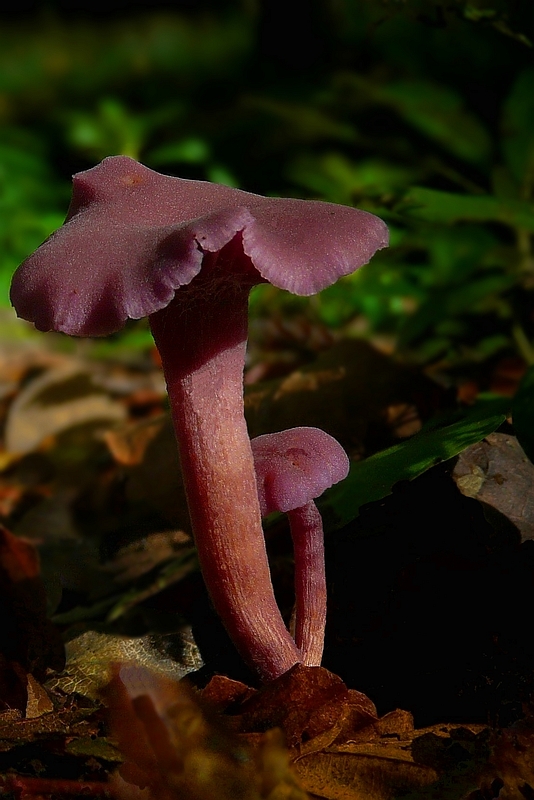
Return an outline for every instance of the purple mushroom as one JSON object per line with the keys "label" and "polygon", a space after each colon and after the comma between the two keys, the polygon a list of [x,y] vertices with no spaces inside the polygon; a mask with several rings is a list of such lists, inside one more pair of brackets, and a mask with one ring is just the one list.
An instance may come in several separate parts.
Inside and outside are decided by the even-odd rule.
{"label": "purple mushroom", "polygon": [[295,565],[295,640],[304,664],[312,666],[320,665],[323,649],[326,618],[326,585],[322,518],[314,502],[326,489],[345,478],[349,470],[349,459],[340,444],[326,432],[313,427],[299,427],[257,437],[251,440],[261,510],[263,517],[275,511],[287,512],[293,541]]}
{"label": "purple mushroom", "polygon": [[116,156],[74,176],[73,195],[65,224],[19,267],[12,280],[11,299],[19,315],[43,331],[54,330],[77,336],[103,336],[119,330],[128,318],[148,317],[165,373],[193,529],[202,571],[212,602],[241,654],[265,681],[276,678],[301,658],[275,602],[263,537],[251,447],[243,415],[243,373],[247,333],[247,309],[249,290],[263,281],[301,295],[314,294],[368,261],[377,249],[387,246],[386,224],[369,213],[334,204],[267,198],[224,186],[161,175],[126,157]]}

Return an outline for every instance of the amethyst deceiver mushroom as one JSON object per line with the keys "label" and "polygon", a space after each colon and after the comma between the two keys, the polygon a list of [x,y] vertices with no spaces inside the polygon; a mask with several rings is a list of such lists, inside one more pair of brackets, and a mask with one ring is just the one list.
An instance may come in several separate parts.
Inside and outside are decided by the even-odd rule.
{"label": "amethyst deceiver mushroom", "polygon": [[387,227],[374,215],[339,205],[293,199],[266,198],[224,186],[162,175],[127,157],[115,156],[74,177],[72,198],[65,224],[16,270],[10,296],[18,314],[43,331],[54,330],[77,336],[102,336],[120,330],[127,319],[148,316],[165,374],[194,535],[203,576],[214,605],[238,650],[264,681],[276,678],[301,658],[283,622],[274,597],[262,531],[252,452],[243,414],[243,382],[249,290],[263,281],[301,295],[312,295],[367,262],[377,250],[387,245]]}
{"label": "amethyst deceiver mushroom", "polygon": [[346,477],[349,470],[349,459],[341,445],[323,430],[311,427],[298,427],[257,437],[251,440],[261,510],[263,517],[275,511],[287,513],[293,542],[295,567],[295,640],[304,664],[311,666],[320,665],[323,650],[327,599],[322,518],[314,502],[325,490]]}

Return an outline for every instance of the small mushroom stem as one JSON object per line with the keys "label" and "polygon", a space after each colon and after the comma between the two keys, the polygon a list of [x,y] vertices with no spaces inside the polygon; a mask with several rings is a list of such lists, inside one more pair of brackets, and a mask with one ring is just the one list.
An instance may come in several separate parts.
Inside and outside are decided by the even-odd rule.
{"label": "small mushroom stem", "polygon": [[188,286],[182,287],[168,307],[150,316],[152,332],[162,360],[180,456],[192,526],[203,576],[214,606],[241,655],[259,674],[263,680],[273,680],[302,659],[283,621],[274,596],[261,522],[252,451],[244,417],[243,394],[243,372],[245,360],[250,282],[233,280],[230,285],[219,283],[208,268],[206,277],[199,275]]}
{"label": "small mushroom stem", "polygon": [[318,666],[321,662],[324,644],[327,598],[325,568],[323,524],[321,516],[313,500],[302,507],[288,512],[294,550],[295,570],[294,578],[295,586],[295,643],[301,654],[303,663],[309,666]]}

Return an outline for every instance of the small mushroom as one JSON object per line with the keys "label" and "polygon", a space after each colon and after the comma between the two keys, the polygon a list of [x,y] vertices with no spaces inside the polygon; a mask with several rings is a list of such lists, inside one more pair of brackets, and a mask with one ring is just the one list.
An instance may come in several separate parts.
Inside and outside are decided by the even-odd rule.
{"label": "small mushroom", "polygon": [[74,176],[72,201],[64,225],[18,268],[12,280],[11,298],[19,316],[33,322],[40,331],[54,330],[77,336],[103,336],[119,330],[128,319],[148,316],[165,374],[193,530],[204,579],[214,605],[238,650],[264,681],[276,678],[301,658],[283,622],[274,597],[262,530],[251,448],[243,413],[243,373],[247,336],[248,298],[251,287],[264,281],[301,295],[311,295],[368,262],[377,249],[387,246],[387,228],[380,219],[364,211],[328,203],[262,197],[225,186],[176,178],[156,173],[128,157],[116,156]]}
{"label": "small mushroom", "polygon": [[295,572],[295,640],[304,664],[312,666],[320,665],[323,650],[327,600],[322,518],[314,502],[326,489],[345,478],[349,470],[349,459],[340,444],[326,432],[313,427],[299,427],[257,437],[251,440],[262,517],[276,511],[288,513],[294,550]]}

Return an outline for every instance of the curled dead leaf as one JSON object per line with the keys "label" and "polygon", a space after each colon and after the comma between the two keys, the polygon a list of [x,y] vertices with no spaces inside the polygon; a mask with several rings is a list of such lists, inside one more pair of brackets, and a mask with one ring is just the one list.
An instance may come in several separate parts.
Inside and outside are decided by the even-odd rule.
{"label": "curled dead leaf", "polygon": [[[338,676],[321,667],[309,667],[297,664],[273,682],[265,685],[261,689],[249,696],[245,696],[236,704],[232,685],[227,706],[231,706],[231,716],[234,728],[241,732],[261,732],[277,727],[283,729],[289,748],[297,754],[310,742],[321,736],[321,748],[337,739],[346,728],[355,731],[376,719],[376,710],[373,703],[364,695],[348,688]],[[209,683],[205,690],[207,697],[213,696],[213,683]]]}

